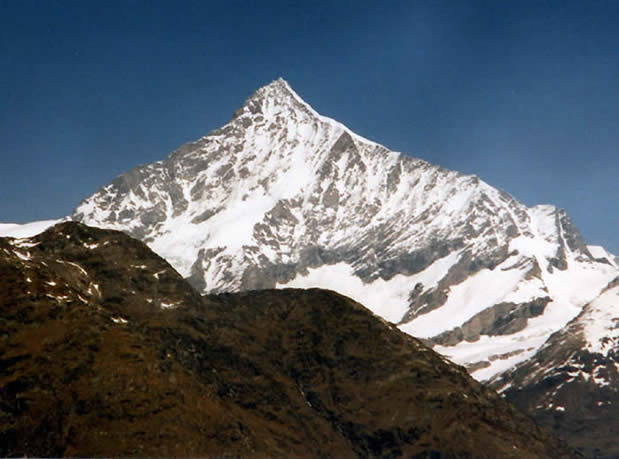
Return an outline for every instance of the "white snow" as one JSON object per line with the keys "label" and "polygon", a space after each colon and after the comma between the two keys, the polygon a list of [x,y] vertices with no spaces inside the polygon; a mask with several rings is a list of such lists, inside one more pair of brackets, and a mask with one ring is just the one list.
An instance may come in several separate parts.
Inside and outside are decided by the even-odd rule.
{"label": "white snow", "polygon": [[322,288],[336,291],[361,303],[376,314],[391,322],[398,322],[408,310],[408,299],[410,291],[421,281],[424,291],[435,287],[438,282],[458,260],[460,252],[452,252],[451,254],[436,261],[422,272],[409,276],[397,275],[389,280],[377,279],[369,283],[365,283],[354,274],[352,267],[343,262],[332,265],[326,265],[316,268],[308,269],[309,273],[304,276],[298,276],[290,282],[283,284],[278,283],[275,288]]}
{"label": "white snow", "polygon": [[41,243],[39,242],[33,242],[28,238],[24,238],[22,239],[15,239],[11,241],[11,244],[16,247],[21,248],[27,248],[25,249],[32,248],[37,246]]}
{"label": "white snow", "polygon": [[452,329],[464,323],[478,313],[491,306],[504,301],[509,294],[515,292],[525,273],[521,270],[515,269],[503,271],[499,268],[492,270],[484,269],[469,277],[463,282],[454,286],[450,289],[448,298],[445,304],[441,307],[418,317],[412,321],[399,327],[404,331],[416,337],[425,338],[435,336],[446,330]]}
{"label": "white snow", "polygon": [[276,201],[274,197],[262,195],[249,198],[244,201],[236,202],[235,205],[224,210],[212,217],[208,222],[207,230],[208,232],[208,246],[213,247],[227,247],[231,250],[239,249],[244,245],[251,244],[254,225],[262,219],[265,213],[275,205]]}
{"label": "white snow", "polygon": [[76,268],[80,271],[80,273],[86,276],[88,275],[87,271],[82,267],[76,263],[68,261],[65,261],[60,259],[56,259],[56,262],[63,264],[67,264],[72,266]]}
{"label": "white snow", "polygon": [[605,259],[614,266],[618,268],[616,261],[617,257],[606,250],[604,247],[595,245],[588,245],[587,248],[594,258],[601,259]]}
{"label": "white snow", "polygon": [[[94,295],[96,292],[96,294],[99,298],[102,296],[101,294],[99,285],[95,283],[91,283],[88,288],[87,293],[90,295]],[[94,293],[93,291],[94,288]]]}
{"label": "white snow", "polygon": [[162,309],[168,309],[173,308],[179,305],[181,303],[179,302],[173,303],[162,302],[161,301],[160,306]]}
{"label": "white snow", "polygon": [[30,253],[28,252],[24,253],[16,250],[16,251],[13,252],[17,257],[24,261],[28,261],[32,259],[32,257]]}
{"label": "white snow", "polygon": [[[509,244],[509,251],[517,250],[522,255],[532,257],[542,257],[546,259],[552,258],[556,255],[557,247],[556,243],[539,237],[525,236],[519,236],[519,237],[512,239]],[[545,265],[544,260],[542,259],[537,261],[542,265]]]}
{"label": "white snow", "polygon": [[65,301],[70,298],[68,297],[70,296],[62,295],[58,295],[46,294],[46,297],[53,299],[57,301]]}
{"label": "white snow", "polygon": [[527,332],[526,329],[516,334],[491,336],[482,335],[476,342],[468,342],[464,341],[455,346],[434,346],[434,350],[447,357],[454,362],[462,365],[480,362],[488,362],[489,366],[475,371],[471,374],[479,381],[487,380],[496,375],[531,357],[546,340],[548,335],[540,332],[534,333]]}
{"label": "white snow", "polygon": [[123,324],[127,324],[128,322],[127,320],[122,318],[123,317],[112,317],[111,320],[115,323]]}
{"label": "white snow", "polygon": [[23,224],[7,223],[0,223],[0,237],[4,237],[25,238],[34,236],[44,231],[48,228],[56,224],[66,220],[66,218],[61,219],[37,221]]}
{"label": "white snow", "polygon": [[293,280],[285,284],[277,284],[275,288],[312,288],[316,287],[334,290],[355,300],[361,302],[373,312],[389,321],[397,322],[407,310],[408,291],[414,286],[409,279],[402,275],[396,276],[389,281],[378,279],[371,283],[365,284],[354,274],[351,267],[343,262],[332,265],[326,265],[310,270],[307,276],[298,276]]}
{"label": "white snow", "polygon": [[[490,366],[476,371],[471,374],[480,381],[489,379],[503,371],[531,357],[544,343],[551,334],[562,328],[581,311],[584,305],[598,294],[613,274],[611,270],[605,271],[593,268],[587,264],[574,264],[571,270],[565,271],[554,270],[553,274],[544,273],[544,278],[549,286],[549,295],[554,299],[547,306],[542,315],[528,319],[527,327],[521,331],[510,335],[483,336],[477,341],[472,343],[464,342],[452,347],[435,346],[435,350],[449,357],[457,363],[462,364],[473,363],[486,360],[493,355],[500,355],[520,350],[524,351],[505,359],[490,360]],[[608,330],[602,327],[592,327],[591,335],[596,336],[608,336]],[[606,322],[600,321],[594,323],[610,325],[608,319]],[[593,336],[590,341],[596,341]]]}
{"label": "white snow", "polygon": [[587,350],[594,353],[600,353],[606,355],[619,347],[619,285],[605,291],[592,302],[587,307],[581,319],[581,323],[584,325],[583,330],[587,343]]}

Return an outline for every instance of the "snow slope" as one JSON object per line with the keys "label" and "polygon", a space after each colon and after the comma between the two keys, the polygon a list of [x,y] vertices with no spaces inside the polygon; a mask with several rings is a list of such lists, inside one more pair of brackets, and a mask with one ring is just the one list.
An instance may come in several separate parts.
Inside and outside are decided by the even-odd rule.
{"label": "snow slope", "polygon": [[23,224],[7,223],[0,223],[0,237],[6,237],[23,238],[35,236],[50,227],[64,220],[65,219],[58,219],[56,220],[46,220],[31,222]]}
{"label": "snow slope", "polygon": [[616,256],[607,251],[606,249],[601,246],[592,245],[588,245],[587,247],[592,256],[599,260],[603,262],[605,260],[611,265],[619,268],[619,264],[618,263],[619,257]]}

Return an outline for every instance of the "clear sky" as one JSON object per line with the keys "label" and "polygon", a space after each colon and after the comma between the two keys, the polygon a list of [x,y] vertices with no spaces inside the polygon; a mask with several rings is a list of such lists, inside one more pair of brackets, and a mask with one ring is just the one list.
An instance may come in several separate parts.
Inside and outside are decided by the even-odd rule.
{"label": "clear sky", "polygon": [[345,1],[107,1],[4,0],[0,2],[0,222],[22,222],[66,216],[83,199],[132,166],[162,159],[178,146],[221,126],[255,89],[282,75],[314,109],[343,123],[357,133],[397,150],[464,173],[474,173],[529,205],[549,202],[567,210],[589,243],[601,244],[619,255],[619,0],[530,1]]}

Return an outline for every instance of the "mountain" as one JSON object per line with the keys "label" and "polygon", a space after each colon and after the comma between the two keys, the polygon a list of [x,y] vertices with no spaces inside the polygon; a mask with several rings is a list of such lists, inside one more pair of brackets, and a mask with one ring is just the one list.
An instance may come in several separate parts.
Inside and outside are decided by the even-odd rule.
{"label": "mountain", "polygon": [[0,238],[0,319],[3,325],[0,340],[0,455],[5,456],[317,456],[346,457],[363,456],[551,458],[572,456],[569,450],[494,392],[472,379],[466,372],[352,300],[330,291],[289,289],[201,296],[164,260],[126,234],[65,221],[30,239]]}
{"label": "mountain", "polygon": [[619,277],[612,281],[596,299],[584,307],[583,311],[564,328],[552,335],[536,355],[513,370],[502,374],[493,381],[492,385],[518,406],[533,416],[541,424],[551,428],[574,447],[593,457],[619,457]]}
{"label": "mountain", "polygon": [[532,357],[550,335],[561,329],[619,273],[614,261],[592,254],[565,212],[547,204],[530,208],[474,176],[463,175],[396,152],[361,137],[334,120],[319,115],[280,78],[254,93],[225,126],[179,148],[164,160],[130,170],[80,203],[71,218],[93,226],[118,229],[144,241],[156,252],[165,258],[203,294],[287,287],[319,287],[333,289],[367,305],[375,313],[434,346],[438,351],[464,366],[479,380],[485,380]]}

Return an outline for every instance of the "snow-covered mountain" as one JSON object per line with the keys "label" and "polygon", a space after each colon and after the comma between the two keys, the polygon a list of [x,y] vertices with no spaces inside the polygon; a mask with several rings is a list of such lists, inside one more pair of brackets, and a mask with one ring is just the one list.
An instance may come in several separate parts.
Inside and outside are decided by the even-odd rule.
{"label": "snow-covered mountain", "polygon": [[139,167],[125,173],[81,203],[71,217],[86,224],[125,231],[145,241],[203,293],[274,287],[324,287],[349,295],[405,331],[435,344],[438,351],[467,366],[477,379],[486,379],[532,356],[551,334],[561,329],[619,273],[615,262],[591,253],[565,212],[548,205],[529,208],[475,176],[463,175],[393,151],[353,133],[338,122],[318,114],[280,78],[253,94],[225,126],[194,142],[182,146],[163,161]]}
{"label": "snow-covered mountain", "polygon": [[540,423],[554,428],[555,433],[590,455],[619,456],[619,346],[619,276],[603,290],[603,292],[583,309],[581,313],[564,328],[552,335],[535,356],[511,371],[505,372],[492,382],[493,386],[504,393],[506,397],[535,418]]}

